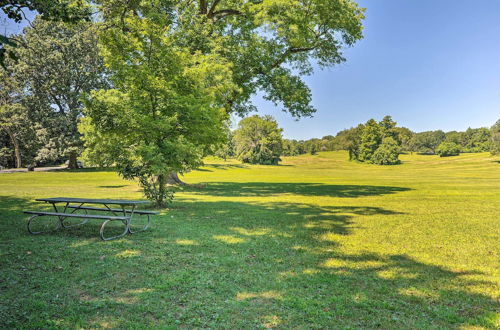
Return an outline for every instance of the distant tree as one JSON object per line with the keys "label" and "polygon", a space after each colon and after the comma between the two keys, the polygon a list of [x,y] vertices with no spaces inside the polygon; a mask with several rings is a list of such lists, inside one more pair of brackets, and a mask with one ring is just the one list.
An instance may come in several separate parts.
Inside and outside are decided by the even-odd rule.
{"label": "distant tree", "polygon": [[485,152],[490,150],[491,137],[491,133],[490,129],[486,128],[468,128],[465,132],[461,132],[461,148],[463,152]]}
{"label": "distant tree", "polygon": [[400,151],[400,147],[396,141],[392,137],[388,136],[383,138],[381,143],[374,153],[370,160],[373,164],[384,165],[395,165],[400,163],[399,156]]}
{"label": "distant tree", "polygon": [[417,151],[421,153],[430,154],[436,154],[436,148],[444,141],[445,137],[445,133],[440,130],[435,131],[429,131],[418,133],[416,133],[415,138],[415,146]]}
{"label": "distant tree", "polygon": [[457,143],[451,142],[443,142],[437,147],[436,152],[440,157],[457,156],[460,154],[460,147]]}
{"label": "distant tree", "polygon": [[37,151],[37,139],[35,133],[35,124],[30,120],[27,109],[23,103],[23,87],[15,73],[12,64],[4,68],[0,67],[0,80],[2,83],[0,86],[0,130],[6,133],[9,139],[4,144],[0,144],[0,148],[2,148],[2,158],[4,158],[4,164],[9,164],[8,158],[13,155],[15,160],[13,165],[17,168],[30,165]]}
{"label": "distant tree", "polygon": [[396,127],[397,123],[393,120],[391,116],[385,116],[379,123],[380,128],[381,127],[382,131],[382,135],[385,137],[390,137],[400,145],[401,143],[399,134],[399,130]]}
{"label": "distant tree", "polygon": [[310,148],[309,151],[310,154],[312,155],[316,155],[318,151],[317,144],[315,143],[313,143]]}
{"label": "distant tree", "polygon": [[463,139],[463,135],[462,132],[452,131],[445,133],[445,142],[450,142],[459,145],[461,145]]}
{"label": "distant tree", "polygon": [[82,115],[83,105],[81,101],[81,95],[90,91],[107,86],[102,60],[98,54],[96,33],[95,28],[89,23],[69,24],[46,21],[37,17],[31,27],[26,28],[22,41],[27,46],[18,48],[19,60],[15,67],[17,73],[23,84],[25,97],[25,104],[29,109],[31,118],[42,125],[45,133],[38,136],[42,145],[35,160],[42,163],[55,163],[69,157],[69,168],[77,168],[77,156],[82,150],[82,142],[77,128],[78,122]]}
{"label": "distant tree", "polygon": [[228,127],[226,131],[226,141],[216,148],[217,150],[215,153],[216,156],[225,160],[227,160],[227,159],[235,156],[235,151],[234,134]]}
{"label": "distant tree", "polygon": [[371,119],[365,123],[361,132],[361,142],[359,146],[358,160],[362,161],[371,162],[373,155],[377,149],[380,145],[384,136],[384,128],[379,125],[375,120]]}
{"label": "distant tree", "polygon": [[402,130],[397,128],[395,123],[390,116],[385,116],[382,121],[378,122],[372,119],[368,120],[364,125],[360,125],[354,129],[347,130],[338,134],[337,137],[345,139],[348,142],[343,142],[349,152],[349,159],[354,160],[381,165],[390,165],[399,163],[399,154],[401,151],[401,135]]}
{"label": "distant tree", "polygon": [[413,152],[415,151],[414,142],[414,135],[416,134],[409,129],[405,127],[395,127],[394,130],[396,133],[397,138],[395,139],[401,147],[401,151]]}
{"label": "distant tree", "polygon": [[498,120],[491,128],[491,138],[490,151],[492,155],[500,155],[500,120]]}
{"label": "distant tree", "polygon": [[282,129],[279,128],[277,122],[270,116],[266,116],[262,117],[256,115],[242,119],[239,123],[238,128],[235,133],[236,156],[242,161],[246,163],[269,165],[277,165],[280,160],[283,148],[282,135]]}

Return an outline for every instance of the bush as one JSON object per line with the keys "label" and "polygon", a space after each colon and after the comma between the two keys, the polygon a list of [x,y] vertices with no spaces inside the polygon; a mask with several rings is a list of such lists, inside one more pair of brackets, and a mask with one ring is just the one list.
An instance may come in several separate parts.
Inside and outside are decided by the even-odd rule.
{"label": "bush", "polygon": [[400,163],[399,157],[400,149],[397,143],[394,139],[390,137],[385,137],[379,147],[377,148],[372,157],[371,162],[375,164],[382,165],[395,165]]}
{"label": "bush", "polygon": [[460,147],[458,144],[451,142],[442,142],[438,147],[436,151],[436,152],[440,157],[457,156],[460,154]]}

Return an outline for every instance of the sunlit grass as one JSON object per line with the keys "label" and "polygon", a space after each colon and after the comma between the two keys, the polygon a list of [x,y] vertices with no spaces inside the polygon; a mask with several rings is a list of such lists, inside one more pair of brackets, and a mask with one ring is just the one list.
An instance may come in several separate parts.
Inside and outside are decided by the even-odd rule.
{"label": "sunlit grass", "polygon": [[281,166],[245,166],[235,161],[207,160],[207,165],[183,178],[190,183],[204,183],[204,188],[182,188],[171,208],[154,217],[151,230],[109,242],[101,242],[98,236],[100,222],[94,221],[82,227],[38,236],[27,235],[24,210],[49,207],[33,201],[39,197],[70,197],[143,199],[136,183],[122,180],[112,171],[47,172],[0,174],[0,328],[166,328],[273,328],[499,328],[500,246],[500,158],[485,154],[464,154],[458,157],[440,158],[436,156],[402,155],[403,165],[387,167],[348,162],[345,152],[326,152],[313,156],[285,157]]}

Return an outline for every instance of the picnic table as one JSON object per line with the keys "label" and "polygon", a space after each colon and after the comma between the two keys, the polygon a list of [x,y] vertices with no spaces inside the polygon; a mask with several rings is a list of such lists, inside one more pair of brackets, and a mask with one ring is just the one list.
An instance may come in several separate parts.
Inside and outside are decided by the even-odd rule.
{"label": "picnic table", "polygon": [[[100,238],[105,241],[119,238],[126,235],[146,230],[149,226],[151,221],[150,216],[159,213],[154,211],[136,210],[137,206],[143,204],[148,203],[147,201],[125,200],[76,198],[58,197],[56,198],[40,198],[35,200],[38,201],[52,204],[54,212],[40,211],[24,211],[24,213],[33,215],[28,219],[28,231],[32,234],[40,234],[44,232],[40,231],[35,231],[31,228],[33,223],[38,217],[50,216],[57,217],[59,221],[57,229],[64,228],[68,228],[85,224],[91,219],[104,220],[100,229]],[[107,238],[104,234],[106,226],[113,221],[120,221],[124,226],[124,230],[121,234]],[[132,221],[134,215],[147,216],[147,223],[142,229],[134,230],[131,225]],[[79,223],[70,225],[63,223],[67,218],[80,218],[84,220]],[[103,214],[89,214],[88,211],[96,211]],[[83,210],[84,214],[78,212]],[[89,204],[94,206],[88,206]]]}

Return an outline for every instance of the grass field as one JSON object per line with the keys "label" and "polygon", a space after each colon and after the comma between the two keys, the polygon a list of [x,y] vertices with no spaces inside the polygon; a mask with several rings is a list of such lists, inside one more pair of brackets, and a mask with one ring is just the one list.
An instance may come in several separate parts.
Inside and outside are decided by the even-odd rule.
{"label": "grass field", "polygon": [[345,152],[328,152],[317,155],[285,158],[281,166],[251,166],[209,159],[205,167],[184,177],[188,183],[206,183],[206,188],[187,188],[177,194],[171,209],[154,218],[153,230],[110,242],[101,242],[98,237],[99,221],[81,227],[37,236],[28,235],[22,210],[43,208],[32,200],[37,197],[86,197],[140,199],[141,194],[134,182],[124,181],[111,171],[89,171],[0,174],[0,327],[44,328],[49,327],[86,328],[193,327],[231,328],[500,328],[499,310],[500,262],[500,158],[482,154],[465,154],[458,157],[442,158],[435,156],[402,155],[403,165],[385,167],[348,162]]}

